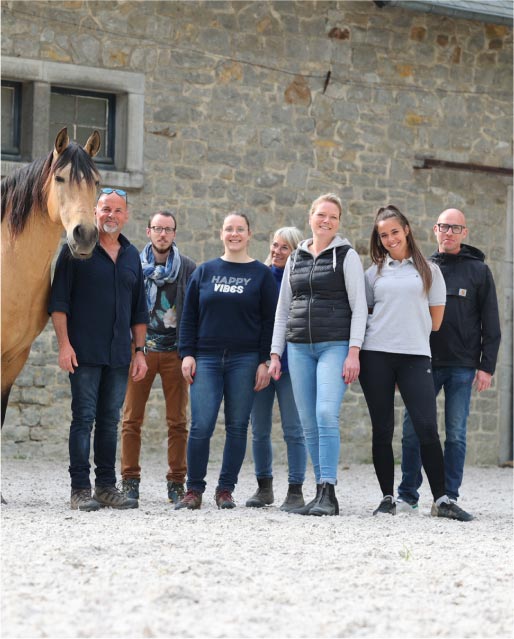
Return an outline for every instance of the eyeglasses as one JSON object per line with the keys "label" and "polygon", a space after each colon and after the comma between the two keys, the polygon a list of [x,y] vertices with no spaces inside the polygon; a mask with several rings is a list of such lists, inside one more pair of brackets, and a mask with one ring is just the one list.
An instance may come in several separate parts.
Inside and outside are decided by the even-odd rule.
{"label": "eyeglasses", "polygon": [[128,197],[126,191],[125,191],[121,189],[115,189],[108,187],[101,189],[99,197],[100,198],[102,194],[109,194],[114,193],[122,197],[127,201],[128,201]]}
{"label": "eyeglasses", "polygon": [[440,232],[445,233],[451,228],[453,234],[461,234],[462,232],[466,227],[462,225],[456,224],[437,223],[437,226]]}
{"label": "eyeglasses", "polygon": [[271,245],[271,249],[277,252],[282,252],[286,253],[287,252],[291,252],[291,248],[289,246],[285,245],[281,245],[275,242],[274,241]]}
{"label": "eyeglasses", "polygon": [[174,232],[175,232],[175,228],[170,227],[154,226],[150,226],[149,228],[153,231],[158,234],[160,234],[164,231],[166,234],[170,234]]}

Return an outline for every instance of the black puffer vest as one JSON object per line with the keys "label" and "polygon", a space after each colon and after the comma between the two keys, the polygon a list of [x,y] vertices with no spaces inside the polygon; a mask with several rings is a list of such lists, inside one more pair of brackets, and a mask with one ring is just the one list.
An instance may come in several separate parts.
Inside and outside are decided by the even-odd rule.
{"label": "black puffer vest", "polygon": [[316,259],[307,251],[297,249],[291,256],[290,284],[292,291],[292,299],[287,324],[286,341],[296,343],[314,343],[328,341],[342,341],[349,340],[352,314],[345,285],[343,264],[351,245],[344,245],[331,248],[320,253]]}

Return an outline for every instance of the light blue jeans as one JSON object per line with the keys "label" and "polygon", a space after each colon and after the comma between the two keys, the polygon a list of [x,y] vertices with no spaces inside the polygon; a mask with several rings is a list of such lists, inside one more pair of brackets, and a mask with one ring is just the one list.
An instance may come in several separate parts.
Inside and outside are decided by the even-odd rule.
{"label": "light blue jeans", "polygon": [[278,380],[271,379],[270,384],[264,389],[256,393],[251,414],[252,436],[252,446],[256,478],[269,478],[273,477],[272,468],[273,455],[271,439],[273,406],[276,394],[279,403],[281,422],[284,439],[287,447],[288,467],[288,484],[303,484],[305,478],[306,460],[306,445],[301,422],[297,411],[289,372],[284,372]]}
{"label": "light blue jeans", "polygon": [[307,446],[313,466],[317,484],[324,483],[336,484],[340,447],[339,412],[346,388],[342,375],[343,364],[348,354],[349,346],[348,341],[334,341],[309,344],[288,343],[288,360],[295,401],[303,428]]}
{"label": "light blue jeans", "polygon": [[[468,419],[473,379],[475,375],[475,369],[467,367],[433,367],[432,372],[436,395],[444,388],[445,398],[445,427],[446,435],[444,447],[445,481],[446,492],[449,498],[457,501],[463,476],[466,451],[467,417]],[[419,441],[414,429],[409,413],[405,410],[403,425],[402,452],[402,481],[398,490],[399,497],[405,501],[412,504],[417,503],[419,496],[418,490],[422,482],[421,463]]]}

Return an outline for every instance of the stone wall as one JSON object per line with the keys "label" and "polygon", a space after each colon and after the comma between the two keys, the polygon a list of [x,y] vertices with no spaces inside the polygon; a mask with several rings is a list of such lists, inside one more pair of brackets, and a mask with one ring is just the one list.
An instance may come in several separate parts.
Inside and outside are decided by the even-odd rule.
{"label": "stone wall", "polygon": [[[145,72],[144,187],[130,192],[131,218],[126,234],[142,248],[147,214],[161,206],[178,210],[178,243],[181,249],[199,262],[220,254],[219,230],[224,215],[234,208],[248,213],[253,223],[252,253],[264,260],[271,231],[283,225],[295,224],[307,232],[308,205],[320,192],[339,192],[345,206],[342,229],[368,265],[367,248],[375,209],[392,202],[408,215],[427,255],[435,249],[431,228],[439,212],[452,205],[466,211],[470,230],[469,242],[483,249],[496,279],[503,313],[505,288],[513,287],[503,272],[510,175],[442,169],[415,169],[417,155],[449,161],[512,168],[512,29],[506,26],[409,11],[400,7],[377,8],[373,2],[248,1],[234,2],[89,2],[72,0],[51,2],[2,2],[2,55],[102,68]],[[5,451],[26,455],[65,447],[70,413],[68,379],[57,367],[56,341],[48,327],[35,343],[29,360],[13,390],[3,442]],[[500,437],[500,399],[497,387],[473,398],[469,423],[469,463],[497,463]],[[342,414],[343,458],[347,461],[370,461],[370,424],[358,383],[347,394]],[[146,443],[160,446],[164,437],[162,392],[154,391],[147,410]],[[398,399],[396,441],[399,437],[400,403]]]}

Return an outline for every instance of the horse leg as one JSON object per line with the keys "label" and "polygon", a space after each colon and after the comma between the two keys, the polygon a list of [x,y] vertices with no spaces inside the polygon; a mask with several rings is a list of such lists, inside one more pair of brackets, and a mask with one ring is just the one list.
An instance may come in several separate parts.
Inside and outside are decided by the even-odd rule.
{"label": "horse leg", "polygon": [[1,398],[1,425],[2,429],[5,419],[6,412],[8,404],[8,401],[10,393],[12,387],[10,385],[8,388],[2,389]]}
{"label": "horse leg", "polygon": [[[2,390],[1,397],[1,427],[3,427],[6,412],[10,393],[11,389],[11,385],[7,388]],[[1,501],[2,505],[7,503],[2,494],[0,492]]]}

